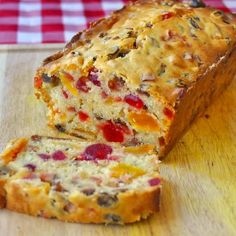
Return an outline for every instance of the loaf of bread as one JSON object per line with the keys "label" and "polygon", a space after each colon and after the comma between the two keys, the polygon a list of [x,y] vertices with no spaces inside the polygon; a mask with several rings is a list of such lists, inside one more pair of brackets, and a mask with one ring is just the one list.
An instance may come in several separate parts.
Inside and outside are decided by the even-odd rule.
{"label": "loaf of bread", "polygon": [[159,209],[159,198],[161,186],[161,182],[158,169],[158,160],[156,156],[153,152],[153,147],[149,145],[145,145],[137,147],[121,147],[117,144],[95,143],[82,142],[75,139],[64,139],[34,135],[29,138],[21,138],[11,141],[0,156],[0,207],[35,216],[41,216],[47,218],[55,218],[60,220],[72,222],[95,223],[106,223],[121,224],[134,222],[147,217],[152,213]]}
{"label": "loaf of bread", "polygon": [[47,58],[37,71],[34,83],[36,96],[44,100],[49,109],[49,125],[56,128],[60,131],[89,140],[101,140],[111,142],[118,142],[125,146],[133,146],[143,144],[153,144],[159,156],[164,156],[187,129],[196,117],[200,116],[208,105],[223,91],[233,78],[236,72],[236,17],[231,14],[226,14],[221,11],[200,5],[190,5],[171,1],[149,0],[138,0],[113,13],[110,17],[103,19],[91,24],[90,28],[75,35],[63,50]]}

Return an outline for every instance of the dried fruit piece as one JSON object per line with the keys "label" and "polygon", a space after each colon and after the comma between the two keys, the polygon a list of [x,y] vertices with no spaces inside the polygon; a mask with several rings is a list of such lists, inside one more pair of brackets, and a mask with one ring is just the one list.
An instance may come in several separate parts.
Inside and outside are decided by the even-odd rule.
{"label": "dried fruit piece", "polygon": [[62,85],[68,90],[66,91],[69,91],[72,95],[77,96],[78,96],[78,92],[76,88],[74,87],[73,82],[70,78],[67,73],[65,74],[66,73],[61,73],[61,77],[60,75]]}
{"label": "dried fruit piece", "polygon": [[101,160],[108,159],[108,157],[112,152],[113,151],[111,147],[111,146],[105,144],[99,143],[95,144],[93,144],[87,147],[84,152],[83,152],[81,156],[83,159],[84,160]]}
{"label": "dried fruit piece", "polygon": [[132,94],[128,94],[130,95],[126,95],[124,99],[125,102],[129,104],[129,105],[134,107],[138,109],[142,109],[144,105],[143,101],[137,96]]}
{"label": "dried fruit piece", "polygon": [[51,184],[52,184],[56,177],[56,175],[51,173],[41,173],[40,176],[41,181],[43,182],[47,182]]}
{"label": "dried fruit piece", "polygon": [[165,140],[163,136],[162,136],[158,138],[159,144],[160,146],[164,146],[165,144]]}
{"label": "dried fruit piece", "polygon": [[65,98],[68,99],[69,96],[66,91],[62,89],[62,93]]}
{"label": "dried fruit piece", "polygon": [[121,222],[121,217],[119,215],[113,214],[105,214],[104,216],[104,220],[105,219],[110,223],[116,223],[116,224],[120,222]]}
{"label": "dried fruit piece", "polygon": [[38,89],[42,87],[42,84],[43,82],[41,77],[34,77],[34,87]]}
{"label": "dried fruit piece", "polygon": [[88,196],[92,195],[95,191],[95,189],[93,188],[87,188],[80,191],[87,196]]}
{"label": "dried fruit piece", "polygon": [[174,14],[173,12],[168,12],[162,15],[162,20],[165,20],[170,18],[175,15]]}
{"label": "dried fruit piece", "polygon": [[52,157],[48,154],[38,154],[38,155],[41,159],[45,160],[45,161],[50,159]]}
{"label": "dried fruit piece", "polygon": [[88,79],[95,85],[99,87],[101,86],[101,83],[98,79],[98,73],[97,75],[98,69],[94,67],[92,67],[91,69],[90,67]]}
{"label": "dried fruit piece", "polygon": [[88,78],[83,76],[84,77],[80,77],[76,83],[76,88],[80,91],[85,92],[83,93],[87,93],[90,89],[87,85]]}
{"label": "dried fruit piece", "polygon": [[36,166],[33,164],[26,164],[25,167],[29,169],[29,170],[33,172],[34,170],[35,172]]}
{"label": "dried fruit piece", "polygon": [[133,146],[125,147],[124,150],[125,152],[134,154],[139,155],[141,154],[152,153],[155,147],[156,146],[148,144],[144,144],[142,145],[137,146]]}
{"label": "dried fruit piece", "polygon": [[75,107],[71,107],[73,106],[69,107],[66,109],[70,112],[76,112],[76,111]]}
{"label": "dried fruit piece", "polygon": [[89,118],[89,115],[86,113],[82,111],[79,111],[78,114],[80,121],[84,122],[85,121]]}
{"label": "dried fruit piece", "polygon": [[150,179],[148,182],[150,186],[155,186],[160,184],[161,182],[160,178],[152,178],[154,179]]}
{"label": "dried fruit piece", "polygon": [[130,132],[128,128],[122,124],[114,124],[113,122],[109,121],[107,121],[107,122],[101,125],[100,127],[103,133],[104,138],[109,142],[118,142],[122,143],[124,140],[124,133],[129,134]]}
{"label": "dried fruit piece", "polygon": [[108,82],[108,86],[111,90],[115,91],[119,91],[124,85],[125,81],[120,77],[115,76],[115,77],[109,80]]}
{"label": "dried fruit piece", "polygon": [[131,179],[134,178],[136,178],[145,174],[145,171],[140,168],[124,163],[119,163],[111,169],[111,176],[115,178],[119,178],[124,175],[129,175]]}
{"label": "dried fruit piece", "polygon": [[67,157],[66,156],[62,151],[58,150],[59,151],[55,151],[52,155],[52,159],[58,161],[65,160]]}
{"label": "dried fruit piece", "polygon": [[166,114],[164,115],[168,117],[168,119],[173,119],[174,118],[174,114],[169,108],[165,107],[163,111],[164,114]]}
{"label": "dried fruit piece", "polygon": [[108,208],[115,204],[118,200],[117,196],[116,195],[112,195],[107,193],[102,193],[98,196],[97,200],[97,204],[102,207]]}
{"label": "dried fruit piece", "polygon": [[157,118],[153,115],[147,112],[143,111],[144,112],[138,112],[140,113],[134,112],[130,112],[128,115],[128,119],[130,123],[136,130],[144,132],[155,132],[160,130],[159,124]]}
{"label": "dried fruit piece", "polygon": [[55,127],[58,131],[63,132],[65,132],[65,127],[64,129],[63,125],[59,124],[56,124]]}

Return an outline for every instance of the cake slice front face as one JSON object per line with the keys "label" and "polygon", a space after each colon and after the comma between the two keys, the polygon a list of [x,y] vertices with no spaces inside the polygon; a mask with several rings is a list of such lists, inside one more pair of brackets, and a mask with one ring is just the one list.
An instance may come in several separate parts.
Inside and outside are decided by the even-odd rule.
{"label": "cake slice front face", "polygon": [[0,206],[16,211],[46,218],[54,218],[65,221],[88,223],[110,223],[119,224],[135,222],[145,218],[159,209],[159,199],[161,184],[158,167],[158,160],[156,156],[153,152],[153,147],[146,145],[138,147],[121,147],[104,143],[96,143],[82,142],[76,139],[61,139],[50,137],[44,137],[36,135],[29,138],[25,138],[17,139],[9,143],[6,149],[0,156]]}

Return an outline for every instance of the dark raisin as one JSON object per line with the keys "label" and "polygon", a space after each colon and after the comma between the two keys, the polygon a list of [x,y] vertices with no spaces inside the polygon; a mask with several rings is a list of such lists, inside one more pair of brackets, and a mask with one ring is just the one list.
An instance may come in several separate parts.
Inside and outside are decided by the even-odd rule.
{"label": "dark raisin", "polygon": [[184,81],[180,79],[179,79],[176,84],[176,87],[180,88],[184,88],[188,85],[186,85],[185,81]]}
{"label": "dark raisin", "polygon": [[137,32],[132,31],[128,31],[127,34],[129,39],[131,37],[132,38],[136,38],[137,36]]}
{"label": "dark raisin", "polygon": [[150,94],[148,92],[143,90],[142,87],[138,89],[137,88],[137,92],[140,94],[145,95],[145,96],[150,97]]}
{"label": "dark raisin", "polygon": [[222,17],[222,21],[227,24],[230,24],[230,20],[228,16],[224,14]]}
{"label": "dark raisin", "polygon": [[146,27],[148,28],[152,28],[153,24],[152,25],[149,21],[149,23],[146,23]]}
{"label": "dark raisin", "polygon": [[205,118],[208,119],[209,119],[210,115],[209,117],[209,114],[205,114]]}
{"label": "dark raisin", "polygon": [[105,214],[104,217],[104,219],[108,221],[108,223],[120,223],[121,221],[121,217],[119,215],[111,214]]}
{"label": "dark raisin", "polygon": [[98,196],[97,200],[97,204],[102,207],[108,208],[115,204],[118,200],[117,196],[116,195],[112,195],[107,193],[102,193]]}
{"label": "dark raisin", "polygon": [[205,3],[201,0],[192,0],[190,4],[191,7],[195,8],[206,7]]}
{"label": "dark raisin", "polygon": [[111,53],[107,55],[108,60],[111,60],[116,58],[118,53],[119,53],[120,49],[118,46],[116,48],[115,46],[114,52]]}
{"label": "dark raisin", "polygon": [[100,38],[103,38],[108,35],[107,34],[106,32],[101,32],[99,35]]}
{"label": "dark raisin", "polygon": [[95,190],[96,189],[90,188],[86,188],[88,189],[84,189],[80,191],[87,196],[89,196],[93,194],[94,194]]}
{"label": "dark raisin", "polygon": [[52,77],[48,76],[48,75],[44,73],[43,72],[42,77],[43,82],[47,83],[51,83],[52,81]]}
{"label": "dark raisin", "polygon": [[55,127],[58,131],[63,132],[65,132],[65,128],[60,124],[56,124]]}
{"label": "dark raisin", "polygon": [[73,51],[70,53],[74,56],[80,56],[83,55],[79,52],[77,51]]}
{"label": "dark raisin", "polygon": [[129,52],[129,50],[125,51],[122,51],[117,54],[117,58],[120,57],[122,58],[126,56]]}
{"label": "dark raisin", "polygon": [[31,135],[31,140],[36,141],[40,141],[42,137],[38,135],[33,135],[32,137]]}
{"label": "dark raisin", "polygon": [[217,17],[222,16],[224,15],[223,11],[218,10],[216,11],[215,12],[214,10],[213,15]]}
{"label": "dark raisin", "polygon": [[76,210],[76,206],[70,202],[68,202],[63,208],[63,210],[70,213],[75,211]]}
{"label": "dark raisin", "polygon": [[99,114],[94,114],[95,118],[98,120],[102,120],[103,119],[102,116],[98,115]]}
{"label": "dark raisin", "polygon": [[161,63],[160,67],[157,73],[158,76],[162,76],[165,72],[166,70],[166,65],[162,63]]}
{"label": "dark raisin", "polygon": [[200,27],[195,20],[192,19],[194,18],[190,18],[189,20],[191,25],[196,29],[202,29]]}
{"label": "dark raisin", "polygon": [[121,38],[119,36],[115,36],[114,38],[113,36],[113,40],[116,40]]}

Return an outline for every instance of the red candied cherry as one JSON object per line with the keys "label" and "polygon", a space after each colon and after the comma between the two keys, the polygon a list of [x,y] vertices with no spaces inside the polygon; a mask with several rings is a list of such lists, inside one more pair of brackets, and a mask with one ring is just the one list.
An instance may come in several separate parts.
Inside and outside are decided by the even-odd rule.
{"label": "red candied cherry", "polygon": [[76,88],[80,91],[87,93],[90,89],[87,85],[88,78],[83,76],[84,77],[80,77],[76,83]]}
{"label": "red candied cherry", "polygon": [[102,160],[107,159],[110,154],[111,154],[113,150],[112,150],[111,146],[107,145],[108,144],[96,143],[98,144],[93,144],[87,147],[83,153],[82,154],[82,158],[85,160]]}
{"label": "red candied cherry", "polygon": [[163,111],[164,114],[166,114],[164,115],[168,117],[168,119],[173,119],[174,115],[174,114],[169,108],[165,107]]}
{"label": "red candied cherry", "polygon": [[121,124],[114,124],[113,122],[109,121],[107,121],[107,122],[101,125],[100,127],[103,133],[104,138],[108,141],[111,142],[123,142],[124,140],[124,133],[128,134],[130,133],[129,128]]}
{"label": "red candied cherry", "polygon": [[89,118],[89,115],[86,113],[82,111],[79,111],[78,114],[80,121],[84,122],[85,121]]}
{"label": "red candied cherry", "polygon": [[168,12],[162,15],[162,20],[165,20],[170,18],[175,15],[174,14],[173,12]]}
{"label": "red candied cherry", "polygon": [[50,159],[52,157],[48,154],[38,154],[39,157],[45,161]]}
{"label": "red candied cherry", "polygon": [[67,157],[66,156],[62,151],[58,150],[59,151],[55,151],[52,155],[52,159],[58,161],[65,160]]}
{"label": "red candied cherry", "polygon": [[66,100],[67,98],[68,100],[69,95],[68,94],[65,90],[62,89],[62,93]]}
{"label": "red candied cherry", "polygon": [[39,89],[40,88],[41,88],[43,82],[41,77],[34,77],[34,87]]}
{"label": "red candied cherry", "polygon": [[98,79],[98,75],[97,73],[98,71],[99,70],[94,67],[92,67],[91,69],[90,67],[88,79],[95,85],[99,87],[101,86],[101,83]]}
{"label": "red candied cherry", "polygon": [[160,184],[161,182],[162,181],[158,178],[152,178],[154,179],[150,179],[148,182],[150,186],[155,186]]}
{"label": "red candied cherry", "polygon": [[126,95],[124,99],[125,102],[129,104],[129,105],[134,107],[138,109],[142,109],[144,105],[143,101],[137,96],[132,94],[128,94],[130,95]]}
{"label": "red candied cherry", "polygon": [[27,164],[23,166],[27,168],[31,171],[34,172],[36,168],[37,167],[33,164]]}

